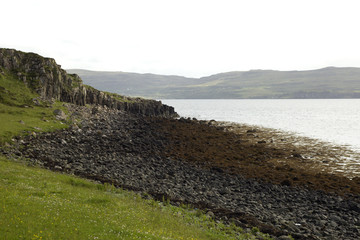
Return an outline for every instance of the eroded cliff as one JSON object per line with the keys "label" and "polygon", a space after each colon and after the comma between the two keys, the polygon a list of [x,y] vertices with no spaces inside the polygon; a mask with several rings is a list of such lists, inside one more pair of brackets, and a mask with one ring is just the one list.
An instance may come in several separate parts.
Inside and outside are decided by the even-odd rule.
{"label": "eroded cliff", "polygon": [[75,74],[69,74],[64,70],[51,58],[46,58],[34,53],[27,53],[11,49],[0,48],[0,67],[2,72],[7,72],[14,75],[21,80],[30,88],[36,92],[44,99],[52,99],[76,104],[82,106],[86,104],[96,104],[111,108],[149,116],[161,116],[170,117],[177,116],[174,108],[163,104],[159,101],[136,98],[129,98],[100,91],[84,84],[79,76]]}

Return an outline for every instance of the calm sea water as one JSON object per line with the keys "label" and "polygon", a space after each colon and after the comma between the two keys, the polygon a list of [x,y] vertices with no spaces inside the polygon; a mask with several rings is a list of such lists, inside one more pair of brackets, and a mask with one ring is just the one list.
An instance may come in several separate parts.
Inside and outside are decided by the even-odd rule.
{"label": "calm sea water", "polygon": [[174,107],[180,116],[185,117],[194,117],[200,120],[209,120],[214,119],[220,121],[227,121],[273,128],[294,133],[301,136],[305,136],[340,145],[345,145],[354,150],[360,153],[360,99],[300,99],[252,100],[162,100],[163,103]]}

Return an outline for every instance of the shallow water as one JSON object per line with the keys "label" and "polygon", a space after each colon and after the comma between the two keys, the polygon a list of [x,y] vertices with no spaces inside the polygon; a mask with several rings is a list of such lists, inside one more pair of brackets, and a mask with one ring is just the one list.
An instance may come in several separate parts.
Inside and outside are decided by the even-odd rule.
{"label": "shallow water", "polygon": [[227,121],[261,126],[294,133],[300,136],[304,136],[339,145],[346,146],[360,154],[360,99],[260,99],[251,100],[247,99],[231,100],[186,100],[162,100],[163,103],[174,107],[180,116],[185,117],[194,117],[200,120],[209,120],[214,119],[218,121]]}

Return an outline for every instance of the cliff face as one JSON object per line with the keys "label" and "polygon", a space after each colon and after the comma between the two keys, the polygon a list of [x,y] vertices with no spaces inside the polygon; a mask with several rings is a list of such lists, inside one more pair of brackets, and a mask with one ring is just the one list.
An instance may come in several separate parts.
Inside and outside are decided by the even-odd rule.
{"label": "cliff face", "polygon": [[0,48],[0,67],[9,72],[15,75],[25,83],[30,88],[37,92],[42,98],[51,99],[72,103],[79,105],[92,104],[97,104],[111,108],[128,111],[134,113],[150,116],[167,116],[165,117],[177,116],[174,108],[163,104],[159,101],[136,98],[127,98],[122,101],[108,94],[88,86],[84,85],[80,77],[75,74],[69,74],[64,70],[51,58],[46,58],[34,53],[26,53],[12,49],[4,49]]}

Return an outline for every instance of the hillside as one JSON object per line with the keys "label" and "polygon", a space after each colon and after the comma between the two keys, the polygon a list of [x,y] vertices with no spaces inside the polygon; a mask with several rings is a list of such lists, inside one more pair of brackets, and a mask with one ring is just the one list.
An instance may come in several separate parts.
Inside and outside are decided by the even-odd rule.
{"label": "hillside", "polygon": [[257,70],[232,72],[222,73],[206,77],[198,78],[189,78],[178,76],[172,76],[149,74],[143,74],[120,72],[102,72],[74,69],[68,70],[69,72],[79,74],[86,83],[104,91],[111,91],[132,96],[136,96],[149,97],[159,99],[231,99],[254,98],[354,98],[360,98],[360,68],[343,68],[330,67],[322,69],[305,71],[287,71]]}

